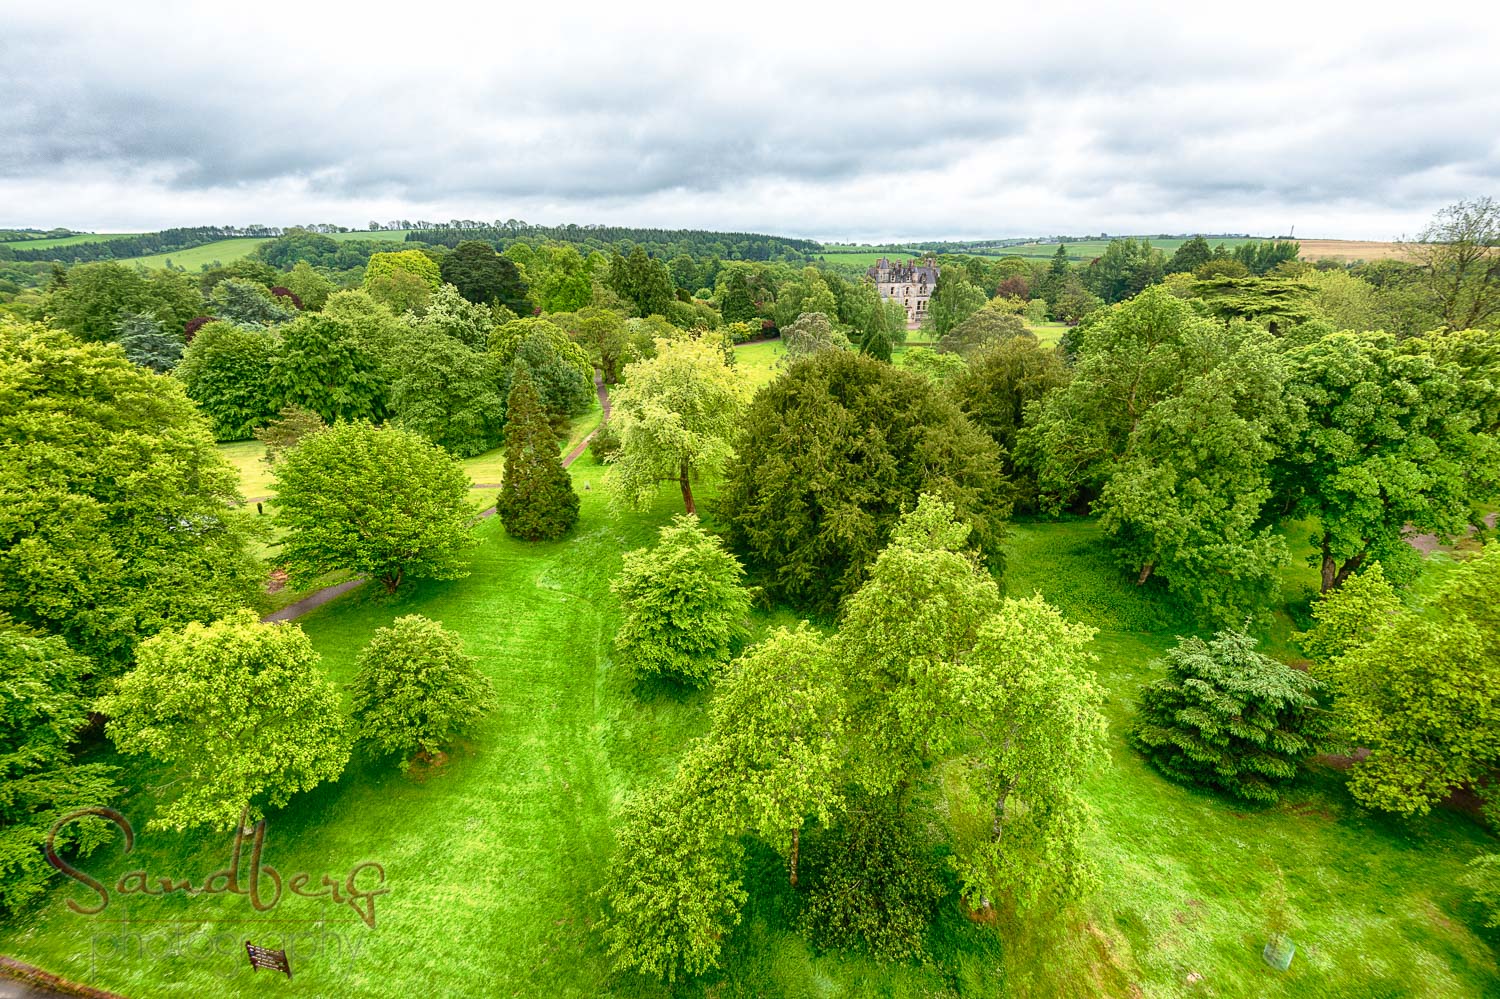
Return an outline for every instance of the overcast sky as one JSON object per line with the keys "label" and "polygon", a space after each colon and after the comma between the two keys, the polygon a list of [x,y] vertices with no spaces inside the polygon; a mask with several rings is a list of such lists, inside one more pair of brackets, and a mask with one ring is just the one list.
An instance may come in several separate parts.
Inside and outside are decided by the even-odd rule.
{"label": "overcast sky", "polygon": [[675,10],[653,3],[369,3],[46,4],[0,0],[0,225],[131,231],[179,225],[471,218],[746,230],[823,238],[950,237],[1199,231],[1383,239],[1415,234],[1436,209],[1461,198],[1500,194],[1500,23],[1495,3],[1404,4],[1398,15],[1379,4],[1173,4],[1147,14],[1142,6],[1076,2],[1022,14],[996,4],[881,2],[834,8],[819,3],[699,2]]}

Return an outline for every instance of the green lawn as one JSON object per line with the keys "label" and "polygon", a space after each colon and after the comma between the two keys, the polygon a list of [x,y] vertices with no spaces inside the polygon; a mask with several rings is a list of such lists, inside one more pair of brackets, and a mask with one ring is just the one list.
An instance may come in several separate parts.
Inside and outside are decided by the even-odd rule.
{"label": "green lawn", "polygon": [[[611,847],[610,815],[631,789],[669,772],[687,739],[705,728],[705,696],[633,691],[609,663],[617,607],[607,588],[625,550],[646,543],[681,505],[670,486],[646,514],[622,514],[604,502],[598,466],[586,455],[573,466],[583,517],[571,539],[543,545],[512,541],[493,517],[481,523],[471,576],[459,581],[414,584],[392,602],[364,589],[301,620],[334,682],[348,682],[359,647],[400,614],[422,612],[459,632],[499,689],[502,707],[439,772],[410,776],[356,759],[338,782],[297,797],[271,820],[266,856],[281,872],[343,873],[363,859],[383,863],[390,893],[377,900],[377,928],[367,930],[348,909],[294,897],[262,915],[240,897],[115,898],[105,914],[90,919],[65,909],[64,899],[93,897],[78,885],[59,886],[35,914],[0,927],[0,952],[129,996],[665,996],[1305,997],[1475,997],[1500,995],[1495,940],[1454,882],[1463,864],[1495,841],[1468,818],[1445,811],[1409,823],[1378,817],[1353,805],[1337,772],[1318,767],[1275,808],[1252,807],[1168,783],[1146,767],[1122,739],[1135,691],[1155,674],[1151,661],[1188,629],[1151,589],[1137,589],[1103,555],[1095,521],[1024,522],[1013,525],[1005,585],[1010,594],[1041,593],[1071,617],[1097,626],[1098,677],[1107,697],[1110,766],[1085,785],[1099,816],[1092,843],[1104,877],[1099,894],[1074,908],[1007,918],[999,928],[971,924],[947,903],[930,938],[931,964],[883,966],[856,955],[816,954],[790,928],[797,903],[776,860],[753,850],[745,878],[753,899],[725,945],[726,970],[672,989],[611,971],[593,927],[601,913],[595,896]],[[228,860],[227,837],[144,831],[165,776],[132,760],[123,762],[130,794],[120,807],[136,823],[136,851],[103,850],[83,867],[110,882],[130,869],[200,881]],[[1267,892],[1283,878],[1295,920],[1296,960],[1285,975],[1262,964]],[[244,968],[243,940],[293,950],[291,982]],[[740,347],[742,371],[763,373],[779,343]],[[1285,573],[1293,601],[1314,581],[1313,570],[1300,561]],[[1292,656],[1285,614],[1268,633],[1271,653]],[[756,630],[793,616],[759,614]],[[1453,563],[1436,555],[1429,570],[1439,574]]]}

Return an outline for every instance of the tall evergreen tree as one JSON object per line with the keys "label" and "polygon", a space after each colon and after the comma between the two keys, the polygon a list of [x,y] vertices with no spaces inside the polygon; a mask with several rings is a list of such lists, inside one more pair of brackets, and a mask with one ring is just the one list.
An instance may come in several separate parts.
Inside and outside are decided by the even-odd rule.
{"label": "tall evergreen tree", "polygon": [[496,508],[509,535],[527,540],[554,540],[566,534],[578,520],[579,499],[559,456],[556,439],[527,367],[517,363],[509,398],[506,453],[503,482]]}

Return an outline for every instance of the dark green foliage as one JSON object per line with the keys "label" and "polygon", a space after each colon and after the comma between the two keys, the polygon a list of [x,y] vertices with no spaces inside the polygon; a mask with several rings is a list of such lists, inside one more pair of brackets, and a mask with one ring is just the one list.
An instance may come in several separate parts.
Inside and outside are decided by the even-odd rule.
{"label": "dark green foliage", "polygon": [[[83,675],[91,670],[87,660],[70,650],[61,638],[36,636],[18,629],[0,618],[0,914],[14,914],[40,895],[55,872],[46,861],[42,848],[47,831],[60,816],[79,808],[110,805],[121,790],[114,783],[117,769],[105,765],[75,763],[68,748],[87,717],[88,702],[81,694]],[[66,825],[56,840],[60,852],[86,855],[107,838],[107,827],[97,818]]]}
{"label": "dark green foliage", "polygon": [[671,525],[662,528],[656,546],[626,553],[620,574],[610,586],[621,601],[624,619],[614,639],[622,666],[638,679],[661,677],[692,685],[702,684],[723,668],[746,633],[750,597],[742,584],[743,570],[734,557],[724,550],[719,540],[702,529],[693,515],[678,515]]}
{"label": "dark green foliage", "polygon": [[938,905],[947,892],[938,876],[938,867],[897,802],[891,799],[863,799],[852,802],[846,823],[807,840],[809,893],[801,919],[804,930],[820,947],[845,950],[865,950],[881,961],[921,960],[927,955],[926,936]]}
{"label": "dark green foliage", "polygon": [[273,369],[273,381],[279,408],[294,404],[312,410],[329,423],[343,420],[378,419],[384,415],[386,404],[386,386],[381,376],[378,358],[360,343],[346,324],[323,314],[305,314],[284,327]]}
{"label": "dark green foliage", "polygon": [[893,354],[893,347],[889,336],[882,322],[868,329],[860,340],[859,345],[860,352],[881,361],[890,362]]}
{"label": "dark green foliage", "polygon": [[215,437],[219,442],[250,439],[255,427],[269,420],[278,408],[277,391],[272,379],[278,345],[274,336],[266,331],[244,329],[227,323],[213,322],[200,328],[172,374],[181,381],[187,393],[211,423]]}
{"label": "dark green foliage", "polygon": [[831,350],[803,360],[758,393],[744,414],[742,430],[720,494],[720,510],[731,545],[777,598],[828,611],[857,588],[903,511],[915,508],[919,494],[929,491],[954,504],[960,517],[973,527],[973,540],[997,572],[1003,564],[999,546],[1012,502],[996,445],[923,377],[851,352]]}
{"label": "dark green foliage", "polygon": [[1274,804],[1282,788],[1294,778],[1302,761],[1325,748],[1329,729],[1328,716],[1318,703],[1321,686],[1315,679],[1256,651],[1254,639],[1240,632],[1219,632],[1210,643],[1196,637],[1182,638],[1163,660],[1166,676],[1145,686],[1140,693],[1135,723],[1128,737],[1166,777],[1215,787],[1247,800]]}
{"label": "dark green foliage", "polygon": [[461,458],[480,454],[498,445],[505,436],[507,373],[494,353],[472,349],[464,343],[431,327],[431,310],[395,351],[396,362],[390,387],[389,407],[396,421]]}
{"label": "dark green foliage", "polygon": [[528,367],[535,387],[550,418],[556,423],[587,410],[595,397],[592,365],[585,350],[570,339],[564,329],[544,319],[523,318],[503,324],[490,335],[489,349],[505,371],[511,371],[518,362]]}
{"label": "dark green foliage", "polygon": [[415,434],[398,427],[377,428],[363,421],[340,422],[303,440],[277,463],[277,522],[287,530],[281,545],[291,578],[302,585],[332,570],[366,573],[393,593],[406,578],[454,579],[468,574],[467,554],[474,544],[468,476],[446,452]]}
{"label": "dark green foliage", "polygon": [[236,473],[218,453],[206,424],[178,384],[133,365],[113,345],[85,345],[65,333],[38,326],[17,326],[0,318],[0,525],[0,610],[21,623],[63,637],[107,674],[129,661],[137,640],[184,621],[210,620],[256,599],[263,571],[252,553],[253,520],[231,508],[239,503]]}
{"label": "dark green foliage", "polygon": [[186,321],[203,311],[202,297],[185,277],[164,271],[144,275],[137,269],[111,262],[78,264],[67,271],[66,281],[48,296],[45,312],[52,323],[87,341],[105,341],[112,337],[115,323],[123,313],[146,313],[154,316],[169,330],[180,330]]}
{"label": "dark green foliage", "polygon": [[1300,245],[1297,241],[1283,240],[1255,240],[1240,244],[1233,250],[1233,258],[1243,264],[1250,273],[1257,276],[1263,276],[1272,270],[1280,263],[1297,260],[1300,250]]}
{"label": "dark green foliage", "polygon": [[729,273],[720,304],[721,313],[725,322],[744,322],[755,319],[758,315],[756,304],[750,292],[748,280],[743,269],[737,268]]}
{"label": "dark green foliage", "polygon": [[558,443],[527,368],[517,363],[509,396],[504,475],[496,508],[508,534],[530,541],[558,539],[572,529],[578,520],[579,500],[559,454]]}
{"label": "dark green foliage", "polygon": [[404,772],[418,752],[430,758],[450,746],[456,738],[469,732],[497,703],[491,679],[477,669],[474,658],[464,653],[461,639],[434,621],[416,614],[398,617],[390,627],[378,629],[360,654],[351,688],[351,711],[358,741],[380,755],[398,755]]}
{"label": "dark green foliage", "polygon": [[665,265],[647,255],[643,248],[636,244],[626,257],[616,252],[611,261],[607,280],[610,288],[623,299],[633,305],[638,315],[666,314],[670,303],[674,300],[672,279]]}
{"label": "dark green foliage", "polygon": [[457,287],[461,295],[470,302],[486,305],[496,303],[502,304],[519,315],[529,315],[532,311],[532,304],[527,298],[527,287],[514,263],[496,253],[491,244],[475,240],[463,241],[441,260],[440,269],[442,280]]}
{"label": "dark green foliage", "polygon": [[1303,282],[1279,278],[1241,277],[1215,277],[1195,282],[1191,287],[1192,298],[1202,302],[1209,313],[1221,319],[1243,318],[1262,324],[1273,334],[1284,334],[1290,329],[1318,319],[1319,313],[1311,298],[1313,289]]}
{"label": "dark green foliage", "polygon": [[290,321],[298,315],[298,310],[289,302],[282,302],[265,286],[248,279],[232,278],[221,282],[215,287],[210,298],[210,308],[216,317],[246,327],[273,326]]}
{"label": "dark green foliage", "polygon": [[132,362],[161,374],[168,372],[180,361],[185,346],[181,334],[167,332],[155,317],[146,313],[129,313],[121,316],[114,325],[114,337],[120,344],[126,355]]}
{"label": "dark green foliage", "polygon": [[1034,509],[1036,502],[1036,483],[1034,471],[1027,467],[1019,467],[1015,459],[1017,436],[1024,424],[1027,407],[1040,401],[1045,394],[1066,384],[1071,374],[1058,351],[1041,347],[1032,335],[1015,337],[976,353],[949,386],[949,392],[964,413],[999,444],[1003,469],[1016,485],[1018,506]]}
{"label": "dark green foliage", "polygon": [[1201,236],[1195,236],[1181,243],[1165,267],[1166,273],[1191,273],[1211,259],[1211,251],[1206,239]]}

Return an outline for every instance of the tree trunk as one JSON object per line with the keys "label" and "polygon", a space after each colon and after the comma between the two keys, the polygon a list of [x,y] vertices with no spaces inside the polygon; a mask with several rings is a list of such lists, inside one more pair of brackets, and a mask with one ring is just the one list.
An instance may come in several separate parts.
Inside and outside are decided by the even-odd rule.
{"label": "tree trunk", "polygon": [[398,588],[403,575],[403,570],[399,570],[392,574],[388,574],[381,577],[381,581],[385,589],[386,594],[394,594]]}
{"label": "tree trunk", "polygon": [[1352,556],[1341,565],[1333,555],[1326,535],[1322,545],[1321,572],[1321,592],[1326,593],[1341,586],[1347,579],[1365,561],[1366,553],[1360,553]]}
{"label": "tree trunk", "polygon": [[789,871],[789,885],[795,888],[798,883],[798,867],[800,836],[800,828],[794,828],[792,832]]}
{"label": "tree trunk", "polygon": [[696,511],[690,483],[689,466],[685,460],[681,465],[680,482],[683,499],[687,513],[695,515]]}
{"label": "tree trunk", "polygon": [[1154,563],[1148,563],[1141,568],[1136,585],[1141,586],[1148,580],[1154,571]]}

